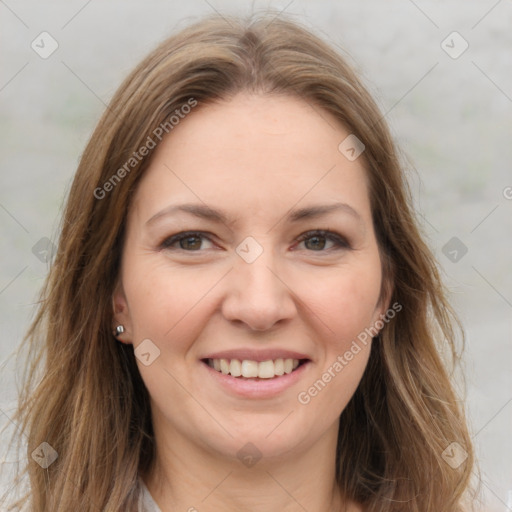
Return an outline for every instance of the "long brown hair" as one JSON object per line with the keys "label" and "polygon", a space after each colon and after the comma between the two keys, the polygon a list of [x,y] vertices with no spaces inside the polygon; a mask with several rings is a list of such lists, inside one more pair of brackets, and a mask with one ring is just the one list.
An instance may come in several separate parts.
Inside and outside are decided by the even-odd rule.
{"label": "long brown hair", "polygon": [[[403,306],[399,314],[386,325],[375,342],[361,383],[341,416],[337,454],[337,481],[345,496],[364,504],[366,512],[452,512],[464,510],[475,460],[463,406],[452,385],[449,365],[456,366],[462,356],[456,341],[465,342],[461,325],[448,302],[437,264],[417,223],[406,178],[399,157],[381,112],[349,65],[331,46],[294,21],[270,13],[246,19],[211,15],[164,41],[137,66],[116,92],[85,149],[71,187],[61,222],[57,253],[41,293],[39,308],[23,342],[27,345],[27,369],[15,420],[27,437],[27,462],[21,475],[28,476],[29,492],[21,501],[33,512],[106,511],[135,510],[140,491],[137,477],[151,467],[155,452],[148,394],[137,368],[132,346],[116,342],[112,332],[112,294],[118,275],[127,214],[135,189],[150,160],[151,151],[142,158],[138,152],[165,125],[171,131],[170,116],[192,100],[201,105],[228,98],[241,91],[293,95],[309,103],[318,113],[329,112],[366,145],[363,156],[369,179],[372,214],[383,265],[384,287],[392,292],[391,301]],[[59,455],[45,470],[30,455],[45,442]],[[455,449],[467,458],[455,468],[446,461]]]}

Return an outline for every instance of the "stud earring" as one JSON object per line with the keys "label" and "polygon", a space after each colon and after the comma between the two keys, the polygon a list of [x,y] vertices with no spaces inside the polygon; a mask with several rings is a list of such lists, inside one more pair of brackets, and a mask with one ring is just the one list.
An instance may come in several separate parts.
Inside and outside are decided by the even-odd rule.
{"label": "stud earring", "polygon": [[116,337],[123,333],[125,330],[123,325],[118,325],[113,332],[113,335]]}

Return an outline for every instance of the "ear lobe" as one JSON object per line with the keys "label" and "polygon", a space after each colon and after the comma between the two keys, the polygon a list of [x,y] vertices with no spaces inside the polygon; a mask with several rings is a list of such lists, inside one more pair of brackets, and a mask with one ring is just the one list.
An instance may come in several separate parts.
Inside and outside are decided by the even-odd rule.
{"label": "ear lobe", "polygon": [[[390,304],[392,296],[394,289],[394,285],[390,278],[383,278],[380,296],[376,306],[375,313],[372,321],[372,325],[376,325],[378,321],[382,321],[382,319],[387,317],[387,313],[390,308]],[[383,329],[379,329],[379,331]]]}
{"label": "ear lobe", "polygon": [[381,299],[379,303],[380,307],[380,312],[383,316],[387,312],[390,307],[391,300],[394,289],[394,285],[389,279],[385,279],[382,289],[382,295]]}
{"label": "ear lobe", "polygon": [[113,319],[112,320],[112,330],[113,332],[118,325],[124,326],[124,333],[114,336],[120,341],[124,343],[131,343],[131,338],[132,334],[131,323],[128,305],[122,284],[118,281],[114,289],[112,296]]}

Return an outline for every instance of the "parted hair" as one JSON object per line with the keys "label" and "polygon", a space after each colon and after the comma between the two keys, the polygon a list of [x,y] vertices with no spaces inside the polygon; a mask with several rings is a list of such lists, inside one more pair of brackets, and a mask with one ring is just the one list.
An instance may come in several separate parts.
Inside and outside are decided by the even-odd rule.
{"label": "parted hair", "polygon": [[[458,512],[470,509],[474,491],[470,477],[476,465],[463,402],[454,389],[454,371],[462,362],[464,335],[461,323],[450,304],[440,270],[417,219],[402,159],[382,113],[343,53],[292,18],[269,12],[245,17],[213,15],[197,20],[165,40],[139,63],[114,94],[86,146],[69,190],[59,227],[57,250],[40,294],[37,310],[20,347],[26,348],[26,364],[15,419],[24,437],[23,464],[16,481],[25,491],[12,507],[25,506],[30,512],[109,511],[136,511],[140,492],[138,476],[153,465],[155,450],[149,396],[137,367],[132,346],[116,342],[113,333],[112,295],[119,272],[127,215],[134,192],[151,159],[151,152],[126,168],[126,162],[174,112],[192,99],[198,103],[194,111],[209,103],[228,99],[240,92],[298,97],[321,113],[326,111],[366,145],[362,157],[368,180],[372,217],[382,262],[383,280],[382,292],[403,307],[374,340],[368,364],[358,388],[341,415],[337,448],[336,478],[342,494],[364,505],[365,512]],[[30,455],[44,441],[58,453],[57,459],[44,470]],[[456,441],[468,456],[456,469],[446,462],[446,449]],[[98,192],[123,165],[126,172],[104,198]]]}

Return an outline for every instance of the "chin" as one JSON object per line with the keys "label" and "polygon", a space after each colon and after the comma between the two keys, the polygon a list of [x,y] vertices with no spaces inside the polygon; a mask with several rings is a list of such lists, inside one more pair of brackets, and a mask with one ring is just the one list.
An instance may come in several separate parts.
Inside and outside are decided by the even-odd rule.
{"label": "chin", "polygon": [[[297,413],[291,409],[287,414],[266,415],[265,419],[257,414],[248,414],[244,419],[238,418],[237,423],[225,424],[228,431],[233,434],[233,438],[224,432],[222,435],[210,436],[210,441],[207,441],[208,448],[216,451],[218,456],[222,456],[228,459],[242,460],[246,456],[255,459],[263,458],[270,463],[269,459],[273,459],[273,463],[279,462],[279,460],[291,455],[295,450],[299,453],[303,452],[305,447],[310,443],[314,445],[314,441],[304,435],[308,432],[311,436],[311,426],[292,422]],[[203,441],[207,438],[203,437]]]}

